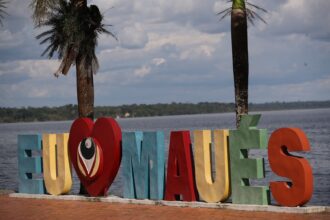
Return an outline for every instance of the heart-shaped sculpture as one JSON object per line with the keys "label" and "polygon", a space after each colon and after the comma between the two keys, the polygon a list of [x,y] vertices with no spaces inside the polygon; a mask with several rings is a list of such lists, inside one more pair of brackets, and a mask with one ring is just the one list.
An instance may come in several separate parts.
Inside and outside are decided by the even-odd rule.
{"label": "heart-shaped sculpture", "polygon": [[120,166],[121,158],[121,142],[122,136],[120,127],[114,119],[110,118],[100,118],[94,123],[90,118],[80,118],[75,120],[71,127],[70,132],[69,140],[68,142],[70,159],[82,184],[83,184],[90,196],[106,196],[109,188],[117,174]]}

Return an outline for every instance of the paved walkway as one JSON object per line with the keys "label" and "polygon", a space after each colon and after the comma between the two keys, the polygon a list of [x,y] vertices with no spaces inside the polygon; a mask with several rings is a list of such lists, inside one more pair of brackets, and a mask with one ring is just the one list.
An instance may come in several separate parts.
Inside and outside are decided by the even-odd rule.
{"label": "paved walkway", "polygon": [[96,202],[72,201],[45,200],[17,198],[11,198],[6,195],[0,195],[0,219],[8,220],[21,219],[76,219],[80,220],[85,219],[109,219],[113,220],[118,219],[122,220],[129,219],[144,220],[148,219],[161,220],[165,219],[174,220],[178,219],[179,220],[187,219],[191,220],[216,219],[232,220],[243,219],[260,220],[258,219],[277,220],[305,220],[309,219],[314,220],[330,220],[330,213],[300,214],[287,214],[264,212],[251,212],[237,211],[218,209],[194,208],[188,208],[142,205],[119,204]]}

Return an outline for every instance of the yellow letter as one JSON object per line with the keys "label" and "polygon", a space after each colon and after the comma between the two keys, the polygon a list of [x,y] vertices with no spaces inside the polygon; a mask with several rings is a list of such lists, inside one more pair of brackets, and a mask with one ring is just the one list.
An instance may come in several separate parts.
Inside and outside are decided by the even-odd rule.
{"label": "yellow letter", "polygon": [[43,143],[43,172],[46,189],[49,194],[56,195],[64,194],[70,191],[72,184],[71,170],[68,152],[68,136],[70,136],[66,133],[64,134],[44,134],[42,139]]}
{"label": "yellow letter", "polygon": [[200,198],[207,202],[216,202],[223,201],[227,199],[229,195],[229,178],[228,147],[228,143],[227,138],[229,133],[228,130],[215,130],[214,135],[215,167],[215,171],[216,175],[214,180],[212,180],[211,147],[211,130],[195,130],[194,133],[194,146],[195,168],[196,183]]}

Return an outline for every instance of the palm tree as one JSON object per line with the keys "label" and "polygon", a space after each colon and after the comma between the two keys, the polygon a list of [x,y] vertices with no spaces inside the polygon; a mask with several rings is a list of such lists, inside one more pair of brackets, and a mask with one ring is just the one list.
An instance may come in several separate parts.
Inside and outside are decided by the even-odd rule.
{"label": "palm tree", "polygon": [[88,117],[93,119],[94,115],[94,93],[93,76],[97,71],[99,66],[95,51],[99,34],[106,33],[115,37],[111,32],[107,31],[102,23],[103,17],[96,5],[87,6],[87,0],[73,0],[69,1],[63,0],[34,0],[31,5],[35,6],[34,17],[36,25],[50,27],[50,29],[37,36],[37,39],[42,39],[41,44],[50,43],[42,55],[47,55],[51,59],[57,51],[58,57],[61,61],[60,67],[54,76],[61,74],[66,75],[72,65],[76,65],[77,89],[78,107],[79,117]]}
{"label": "palm tree", "polygon": [[1,27],[3,25],[2,21],[4,17],[7,13],[5,11],[6,7],[7,8],[6,4],[7,2],[3,0],[0,0],[0,23]]}
{"label": "palm tree", "polygon": [[254,11],[255,9],[263,12],[267,12],[266,10],[260,7],[250,3],[245,0],[230,0],[227,2],[232,2],[232,6],[218,13],[218,15],[222,16],[220,20],[231,14],[231,32],[232,48],[233,70],[234,76],[235,98],[236,124],[237,128],[239,125],[241,116],[248,113],[248,87],[249,71],[248,48],[248,43],[247,24],[249,20],[253,25],[255,19],[259,19],[266,23],[265,20]]}
{"label": "palm tree", "polygon": [[[102,33],[106,33],[116,38],[115,35],[105,29],[105,25],[102,23],[103,17],[96,5],[91,5],[88,7],[86,0],[33,0],[31,5],[35,8],[33,16],[36,26],[44,26],[50,28],[37,36],[37,40],[41,40],[40,44],[48,43],[48,46],[45,50],[42,55],[47,55],[51,59],[56,52],[61,63],[55,75],[57,77],[61,74],[66,75],[69,71],[72,65],[76,65],[77,92],[78,106],[79,117],[88,117],[94,120],[94,89],[93,76],[97,71],[99,67],[98,60],[95,53],[95,49],[97,45],[98,36]],[[81,184],[80,192],[85,193],[84,189]]]}

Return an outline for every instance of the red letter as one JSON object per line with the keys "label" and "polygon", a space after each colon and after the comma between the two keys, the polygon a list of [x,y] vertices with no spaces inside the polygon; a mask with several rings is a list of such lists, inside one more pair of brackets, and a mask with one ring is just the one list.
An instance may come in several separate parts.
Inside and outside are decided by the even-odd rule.
{"label": "red letter", "polygon": [[178,199],[182,194],[182,201],[196,201],[196,191],[193,173],[191,143],[189,131],[178,131],[176,132],[171,132],[170,141],[167,172],[167,176],[165,196],[165,200],[172,201]]}
{"label": "red letter", "polygon": [[309,163],[306,159],[288,154],[292,151],[309,151],[310,147],[308,139],[302,130],[297,128],[282,128],[275,131],[271,136],[269,142],[268,156],[271,169],[278,175],[292,180],[292,182],[270,182],[270,188],[273,196],[278,203],[283,206],[302,206],[310,200],[313,190],[313,182],[312,169]]}

